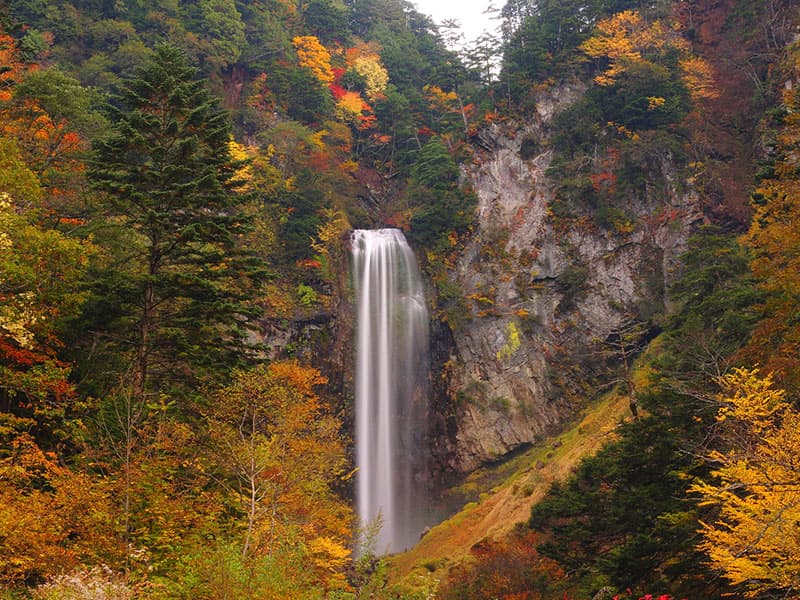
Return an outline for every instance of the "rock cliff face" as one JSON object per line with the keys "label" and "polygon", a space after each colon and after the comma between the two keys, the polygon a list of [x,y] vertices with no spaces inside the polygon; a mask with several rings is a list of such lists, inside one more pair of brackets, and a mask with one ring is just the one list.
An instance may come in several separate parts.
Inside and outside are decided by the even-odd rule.
{"label": "rock cliff face", "polygon": [[613,341],[623,330],[637,324],[643,333],[656,326],[658,314],[664,310],[665,292],[693,225],[703,218],[694,196],[682,182],[671,182],[669,191],[658,195],[645,190],[625,210],[637,225],[629,231],[607,231],[592,224],[590,218],[560,224],[549,214],[556,185],[545,175],[553,154],[547,144],[548,126],[554,114],[581,93],[578,88],[564,88],[541,99],[534,120],[518,126],[499,125],[481,134],[481,149],[464,174],[474,187],[479,200],[476,230],[459,259],[450,281],[460,288],[469,306],[467,313],[440,335],[439,364],[434,364],[434,381],[441,381],[440,397],[436,401],[440,415],[436,451],[445,468],[465,472],[535,440],[569,418],[582,401],[597,391],[593,386],[613,379],[608,369],[614,361]]}
{"label": "rock cliff face", "polygon": [[[548,139],[552,117],[583,93],[580,87],[563,87],[540,98],[537,112],[527,123],[496,125],[480,134],[473,161],[463,171],[478,196],[476,227],[449,277],[465,300],[465,309],[446,323],[433,323],[432,359],[433,407],[431,441],[435,472],[467,472],[551,433],[567,421],[584,402],[617,379],[621,333],[635,330],[644,337],[656,329],[665,308],[665,290],[674,276],[692,227],[704,219],[698,201],[686,182],[680,181],[668,155],[662,157],[661,172],[675,174],[667,187],[641,189],[623,208],[635,226],[611,231],[595,225],[591,215],[566,221],[554,218],[551,211],[558,183],[545,174],[553,158]],[[265,337],[281,356],[292,346],[328,374],[331,392],[338,397],[353,398],[352,359],[353,327],[348,268],[343,262],[331,310],[291,320],[265,323]],[[343,414],[349,422],[352,415],[346,407]]]}

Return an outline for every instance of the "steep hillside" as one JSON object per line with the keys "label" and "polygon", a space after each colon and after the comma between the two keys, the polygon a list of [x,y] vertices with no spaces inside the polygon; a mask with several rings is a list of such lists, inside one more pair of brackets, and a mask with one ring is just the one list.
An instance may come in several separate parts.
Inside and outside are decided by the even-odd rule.
{"label": "steep hillside", "polygon": [[548,175],[554,152],[549,137],[553,116],[575,102],[584,90],[558,87],[537,99],[537,113],[526,126],[502,125],[484,131],[482,139],[491,143],[493,150],[478,152],[466,172],[478,198],[478,223],[456,264],[450,280],[465,296],[468,311],[452,323],[454,348],[443,373],[458,425],[451,464],[457,471],[468,471],[554,430],[586,400],[595,384],[608,385],[615,380],[614,370],[657,325],[665,309],[664,291],[674,276],[691,229],[704,221],[695,191],[680,182],[680,171],[669,152],[658,158],[668,184],[663,188],[648,180],[647,191],[635,197],[621,198],[614,205],[626,222],[611,228],[596,225],[591,211],[569,220],[555,219],[553,206],[558,202],[557,182]]}
{"label": "steep hillside", "polygon": [[[537,109],[528,125],[482,135],[477,159],[465,170],[478,192],[479,225],[452,274],[468,291],[471,315],[453,326],[454,348],[445,366],[459,428],[451,427],[452,463],[470,468],[531,440],[535,447],[508,461],[511,476],[426,535],[414,550],[390,560],[401,586],[437,581],[441,597],[563,597],[610,597],[616,591],[710,598],[730,593],[727,582],[765,590],[769,585],[746,580],[732,556],[706,542],[710,563],[692,541],[715,514],[716,496],[703,505],[687,482],[711,477],[703,458],[719,445],[741,452],[741,437],[727,438],[712,427],[716,410],[732,392],[721,376],[747,356],[737,353],[757,320],[766,283],[749,278],[747,252],[731,237],[749,223],[751,190],[765,177],[755,196],[757,211],[775,225],[784,220],[771,211],[761,189],[777,201],[788,182],[782,183],[784,159],[755,176],[757,159],[770,164],[797,139],[778,134],[777,147],[758,145],[773,136],[769,115],[794,113],[797,56],[790,36],[797,9],[777,2],[757,9],[736,2],[684,3],[672,15],[709,77],[702,89],[693,88],[693,108],[682,115],[680,146],[648,147],[649,158],[666,157],[661,173],[671,185],[659,188],[652,162],[642,161],[639,192],[620,192],[627,149],[614,143],[583,117],[592,114],[591,89],[574,83],[549,95],[538,90],[525,99]],[[653,412],[619,430],[619,442],[604,439],[602,453],[587,460],[600,447],[587,440],[576,456],[540,436],[583,400],[595,396],[604,383],[618,384],[638,406]],[[629,362],[656,330],[664,332],[651,356],[656,373],[649,383],[632,381]],[[727,527],[745,537],[747,518],[731,507],[715,531],[726,544],[748,542],[726,535]],[[791,544],[759,544],[753,532],[749,542],[773,552],[779,564],[791,564]],[[792,385],[796,364],[783,363],[762,345],[785,385]],[[596,413],[613,421],[631,414],[619,397]],[[605,34],[619,43],[634,21],[610,21]],[[779,514],[756,519],[765,532],[783,522]],[[760,224],[743,240],[759,254]],[[557,284],[583,265],[576,288]],[[787,492],[779,501],[791,512],[794,496]],[[795,342],[788,330],[779,354]],[[791,594],[796,582],[781,580]],[[558,473],[552,489],[544,479]],[[748,568],[764,569],[755,557]],[[567,348],[556,358],[552,347]],[[764,343],[758,334],[749,344]],[[540,460],[545,452],[555,463]]]}
{"label": "steep hillside", "polygon": [[631,418],[628,397],[612,394],[590,405],[570,424],[565,426],[563,434],[538,440],[534,446],[497,465],[479,468],[466,477],[451,493],[457,498],[474,498],[453,516],[427,531],[415,548],[390,559],[390,581],[402,587],[420,587],[420,580],[444,580],[450,570],[472,560],[474,550],[482,544],[502,541],[529,518],[531,508],[543,498],[552,484],[567,477],[575,468],[581,459],[594,453],[603,445],[614,439],[614,432],[621,422]]}

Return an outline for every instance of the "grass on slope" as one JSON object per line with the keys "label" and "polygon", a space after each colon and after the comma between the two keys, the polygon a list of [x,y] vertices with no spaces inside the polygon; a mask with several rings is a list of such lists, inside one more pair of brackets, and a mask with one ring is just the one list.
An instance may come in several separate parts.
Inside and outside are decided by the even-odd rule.
{"label": "grass on slope", "polygon": [[[569,475],[583,457],[596,453],[602,445],[611,439],[620,421],[631,418],[628,397],[610,394],[586,408],[578,417],[574,425],[559,435],[547,439],[496,468],[511,474],[495,487],[481,494],[479,500],[468,504],[458,513],[430,530],[415,547],[406,552],[389,558],[389,578],[401,587],[418,588],[426,582],[444,579],[449,568],[469,559],[471,547],[484,540],[498,540],[509,534],[517,524],[527,521],[533,505],[544,496],[552,483]],[[470,476],[473,482],[497,480],[488,468]]]}

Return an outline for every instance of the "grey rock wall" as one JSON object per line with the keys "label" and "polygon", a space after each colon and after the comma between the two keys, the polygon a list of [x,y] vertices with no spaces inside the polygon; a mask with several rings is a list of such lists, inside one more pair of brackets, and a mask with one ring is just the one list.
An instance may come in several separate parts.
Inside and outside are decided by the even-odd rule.
{"label": "grey rock wall", "polygon": [[703,219],[694,195],[683,186],[671,185],[671,192],[659,194],[643,193],[644,201],[624,208],[636,217],[637,228],[624,234],[582,224],[556,227],[549,213],[555,186],[545,173],[553,155],[547,144],[548,124],[558,108],[572,101],[581,90],[564,88],[541,99],[537,116],[529,122],[518,126],[500,125],[483,132],[476,159],[464,172],[478,194],[477,228],[450,277],[468,299],[469,313],[451,326],[452,346],[436,377],[443,379],[449,423],[449,442],[443,456],[447,468],[465,472],[535,440],[564,422],[609,374],[603,363],[604,340],[631,321],[654,323],[664,308],[665,289],[674,274],[692,226]]}

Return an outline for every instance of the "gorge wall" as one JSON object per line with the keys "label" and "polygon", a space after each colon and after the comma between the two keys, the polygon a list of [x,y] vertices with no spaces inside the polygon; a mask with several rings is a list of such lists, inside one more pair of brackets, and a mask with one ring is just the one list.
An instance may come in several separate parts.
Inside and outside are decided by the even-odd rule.
{"label": "gorge wall", "polygon": [[[463,172],[478,194],[476,228],[450,276],[467,301],[465,314],[439,331],[438,362],[432,368],[440,416],[434,435],[434,449],[445,469],[465,472],[500,457],[558,427],[604,384],[613,381],[614,339],[635,327],[642,337],[656,329],[665,301],[665,290],[672,278],[692,227],[703,219],[696,196],[680,181],[671,181],[664,192],[645,189],[623,207],[636,225],[628,230],[609,231],[592,224],[592,214],[565,224],[552,216],[551,208],[556,197],[556,184],[546,173],[554,153],[547,142],[553,116],[582,92],[579,88],[563,87],[540,96],[535,117],[526,123],[500,125],[483,132],[474,159]],[[674,173],[667,155],[662,166],[665,173]]]}
{"label": "gorge wall", "polygon": [[[676,274],[691,231],[705,220],[698,196],[681,176],[668,150],[651,158],[666,175],[666,185],[653,185],[648,180],[619,207],[630,219],[630,227],[599,227],[590,209],[577,218],[559,219],[552,210],[558,199],[558,179],[547,174],[554,152],[550,142],[553,117],[584,93],[581,84],[553,88],[539,95],[535,114],[527,122],[495,124],[472,139],[473,158],[463,169],[464,181],[473,187],[478,199],[474,229],[449,275],[449,283],[464,300],[454,317],[432,323],[432,410],[430,438],[434,480],[450,473],[466,473],[555,431],[589,400],[620,381],[621,354],[631,352],[618,342],[625,335],[632,344],[655,333],[666,306],[666,289]],[[328,378],[332,397],[344,398],[344,421],[353,423],[353,303],[346,250],[342,252],[330,308],[294,318],[265,321],[265,339],[276,357],[293,348],[293,355],[320,366]],[[429,287],[430,304],[437,303],[432,283]]]}

